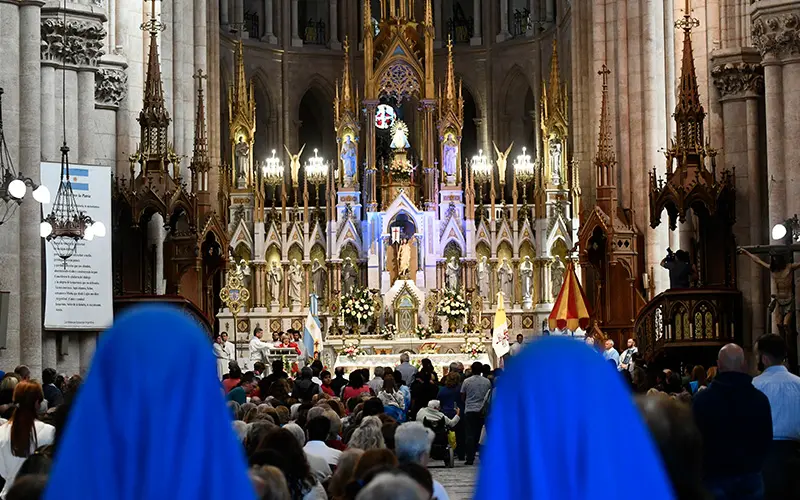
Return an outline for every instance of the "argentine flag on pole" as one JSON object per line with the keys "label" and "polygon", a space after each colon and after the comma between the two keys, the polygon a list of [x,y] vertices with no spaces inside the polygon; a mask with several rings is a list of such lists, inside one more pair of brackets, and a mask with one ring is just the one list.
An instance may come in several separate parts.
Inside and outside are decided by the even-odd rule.
{"label": "argentine flag on pole", "polygon": [[315,353],[321,353],[323,341],[321,327],[318,317],[318,298],[313,292],[310,296],[309,312],[307,316],[304,328],[304,343],[306,348],[307,356],[313,360]]}
{"label": "argentine flag on pole", "polygon": [[497,307],[494,319],[494,325],[492,339],[492,345],[498,359],[500,358],[509,352],[510,348],[508,340],[508,323],[504,308],[503,292],[498,292],[497,297]]}

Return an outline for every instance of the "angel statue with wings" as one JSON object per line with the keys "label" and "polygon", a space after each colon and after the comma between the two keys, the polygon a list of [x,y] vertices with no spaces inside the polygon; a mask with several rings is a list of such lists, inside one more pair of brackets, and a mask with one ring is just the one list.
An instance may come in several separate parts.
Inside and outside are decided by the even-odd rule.
{"label": "angel statue with wings", "polygon": [[299,186],[299,179],[300,159],[305,147],[305,143],[303,145],[297,154],[292,154],[286,145],[283,145],[289,157],[290,161],[290,169],[292,182],[295,187]]}

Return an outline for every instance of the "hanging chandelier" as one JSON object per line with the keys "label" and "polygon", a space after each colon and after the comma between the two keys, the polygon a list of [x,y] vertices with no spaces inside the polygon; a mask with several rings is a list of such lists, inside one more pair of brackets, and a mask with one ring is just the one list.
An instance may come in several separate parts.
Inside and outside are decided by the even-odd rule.
{"label": "hanging chandelier", "polygon": [[2,97],[4,90],[0,87],[0,198],[5,203],[0,212],[0,226],[7,222],[13,215],[27,192],[27,186],[31,187],[33,191],[33,198],[40,203],[50,203],[50,193],[46,186],[36,184],[29,178],[24,177],[21,173],[16,172],[5,140],[2,109]]}
{"label": "hanging chandelier", "polygon": [[[95,236],[102,237],[106,235],[106,228],[102,222],[96,222],[84,212],[79,210],[72,186],[69,170],[69,148],[66,141],[66,91],[65,87],[66,71],[66,65],[62,65],[62,124],[63,140],[61,148],[61,169],[59,186],[51,212],[42,221],[40,225],[40,235],[50,243],[56,253],[63,261],[65,265],[67,259],[74,255],[79,240],[92,241]],[[64,26],[66,26],[66,8],[64,14]]]}

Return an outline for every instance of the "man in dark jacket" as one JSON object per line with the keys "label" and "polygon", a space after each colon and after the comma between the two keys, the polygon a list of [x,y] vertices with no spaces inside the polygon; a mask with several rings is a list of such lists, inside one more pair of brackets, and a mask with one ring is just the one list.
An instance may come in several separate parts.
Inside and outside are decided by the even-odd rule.
{"label": "man in dark jacket", "polygon": [[765,395],[753,386],[751,377],[748,373],[744,352],[738,345],[728,344],[720,350],[718,358],[718,375],[707,389],[697,393],[693,403],[693,415],[703,438],[703,470],[706,487],[717,500],[733,498],[744,500],[763,498],[764,489],[761,471],[772,440],[772,422],[769,401]]}

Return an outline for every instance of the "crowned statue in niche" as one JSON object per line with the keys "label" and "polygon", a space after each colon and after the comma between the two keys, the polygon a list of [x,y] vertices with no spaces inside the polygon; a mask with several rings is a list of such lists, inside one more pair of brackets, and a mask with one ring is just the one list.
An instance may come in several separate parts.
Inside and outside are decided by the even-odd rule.
{"label": "crowned statue in niche", "polygon": [[290,303],[293,311],[294,310],[299,307],[301,303],[303,278],[303,272],[301,267],[297,260],[298,259],[293,259],[289,271],[289,293]]}
{"label": "crowned statue in niche", "polygon": [[351,258],[347,257],[341,271],[342,277],[342,290],[344,294],[350,294],[355,287],[357,283],[357,270],[353,263]]}
{"label": "crowned statue in niche", "polygon": [[314,293],[319,297],[324,297],[324,293],[327,285],[327,272],[324,266],[320,263],[319,259],[314,259],[314,262],[312,266],[312,276]]}
{"label": "crowned statue in niche", "polygon": [[554,185],[561,185],[563,155],[562,146],[560,139],[554,135],[550,139],[550,149],[551,165],[552,181]]}
{"label": "crowned statue in niche", "polygon": [[392,137],[392,141],[390,145],[391,149],[398,149],[402,150],[410,148],[410,145],[408,141],[408,132],[409,134],[408,126],[401,120],[396,120],[391,127]]}
{"label": "crowned statue in niche", "polygon": [[489,300],[490,294],[490,283],[491,269],[486,257],[484,254],[481,258],[478,264],[478,279],[479,293],[482,299]]}
{"label": "crowned statue in niche", "polygon": [[269,281],[269,292],[271,299],[271,303],[274,308],[280,305],[280,294],[283,275],[279,261],[273,261],[268,277]]}
{"label": "crowned statue in niche", "polygon": [[522,281],[521,285],[522,289],[522,295],[524,299],[530,299],[532,295],[533,263],[531,261],[529,256],[525,256],[524,260],[520,265],[520,274]]}
{"label": "crowned statue in niche", "polygon": [[443,144],[443,169],[445,176],[445,181],[448,186],[454,186],[456,182],[458,147],[456,140],[452,133],[448,133],[445,137]]}
{"label": "crowned statue in niche", "polygon": [[454,256],[447,261],[446,268],[446,287],[451,290],[455,291],[459,289],[459,285],[460,269],[459,260]]}
{"label": "crowned statue in niche", "polygon": [[357,150],[355,140],[354,142],[349,134],[343,138],[340,155],[344,170],[344,184],[347,186],[353,185],[357,175]]}
{"label": "crowned statue in niche", "polygon": [[246,177],[248,169],[248,161],[250,149],[249,145],[243,141],[243,137],[241,135],[238,142],[235,147],[236,167],[236,173],[237,185],[240,189],[246,187]]}

